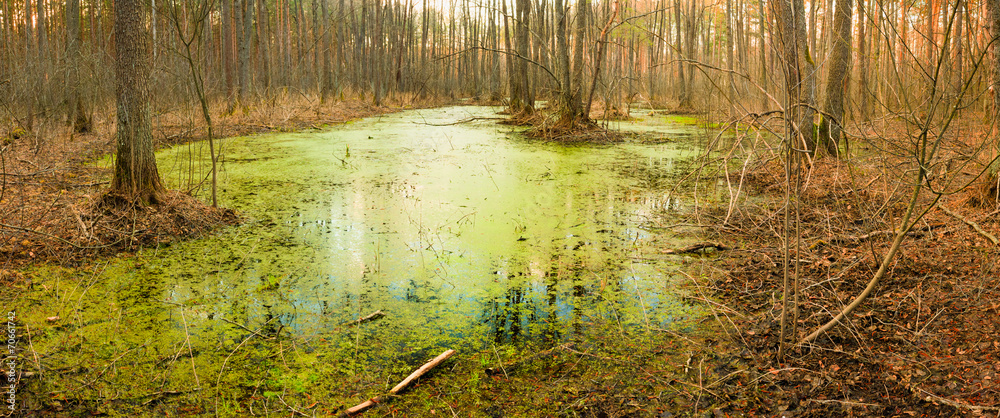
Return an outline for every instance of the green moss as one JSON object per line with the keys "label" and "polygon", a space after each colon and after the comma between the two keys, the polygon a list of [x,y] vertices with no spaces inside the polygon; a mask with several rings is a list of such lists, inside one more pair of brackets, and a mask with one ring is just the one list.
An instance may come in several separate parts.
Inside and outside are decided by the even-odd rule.
{"label": "green moss", "polygon": [[[65,408],[130,416],[167,414],[237,416],[292,407],[326,415],[382,392],[445,347],[461,352],[443,387],[455,386],[447,401],[469,408],[490,408],[499,383],[482,369],[498,357],[509,361],[564,341],[591,344],[604,333],[655,338],[646,328],[683,328],[704,312],[677,296],[676,262],[648,256],[682,238],[653,234],[644,226],[664,210],[684,210],[687,204],[663,197],[681,162],[697,153],[690,146],[636,141],[610,146],[566,146],[532,142],[491,123],[429,126],[493,112],[486,108],[459,107],[397,114],[337,127],[327,132],[257,136],[219,141],[226,156],[220,179],[220,203],[242,212],[248,223],[201,239],[142,251],[78,269],[40,267],[30,273],[35,287],[13,304],[31,330],[33,350],[47,355],[37,365],[26,351],[20,363],[41,376],[25,383],[26,403],[37,410]],[[542,361],[526,365],[512,384],[562,368],[570,385],[529,395],[521,389],[501,384],[503,393],[528,396],[526,404],[503,409],[527,415],[535,408],[555,415],[586,393],[590,371],[570,367],[575,358],[565,352],[555,364]],[[197,143],[159,153],[160,172],[175,187],[203,177],[208,155]],[[644,128],[662,135],[693,136],[699,128],[671,123]],[[604,336],[600,345],[606,356],[629,352],[632,342]],[[386,317],[351,327],[344,323],[381,309]],[[418,407],[448,409],[436,399]]]}

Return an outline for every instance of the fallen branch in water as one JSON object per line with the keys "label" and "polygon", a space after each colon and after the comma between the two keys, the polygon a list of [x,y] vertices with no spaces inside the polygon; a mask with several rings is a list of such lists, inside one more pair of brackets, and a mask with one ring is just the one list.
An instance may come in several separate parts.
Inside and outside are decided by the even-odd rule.
{"label": "fallen branch in water", "polygon": [[364,317],[342,324],[342,326],[346,326],[348,327],[361,324],[361,323],[383,317],[385,314],[382,310],[378,310]]}
{"label": "fallen branch in water", "polygon": [[[456,353],[454,350],[449,349],[439,355],[432,360],[426,363],[403,380],[389,391],[389,395],[394,395],[400,392],[413,381],[417,379]],[[381,397],[374,397],[346,410],[342,416],[349,416],[359,413],[381,401]]]}
{"label": "fallen branch in water", "polygon": [[506,120],[506,118],[494,117],[472,117],[464,119],[453,122],[437,124],[428,122],[418,122],[414,121],[411,123],[431,126],[439,126],[437,127],[446,126],[450,126],[473,122],[483,120]]}
{"label": "fallen branch in water", "polygon": [[730,248],[724,245],[716,243],[706,242],[701,242],[685,247],[677,249],[669,249],[661,251],[661,253],[666,254],[677,254],[675,255],[694,253],[705,249],[712,248],[721,251],[729,250]]}

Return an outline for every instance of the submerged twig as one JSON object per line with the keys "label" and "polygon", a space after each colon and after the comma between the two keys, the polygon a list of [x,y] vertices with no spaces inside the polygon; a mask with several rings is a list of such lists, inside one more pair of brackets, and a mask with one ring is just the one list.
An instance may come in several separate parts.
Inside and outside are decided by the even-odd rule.
{"label": "submerged twig", "polygon": [[347,322],[341,325],[348,327],[358,325],[365,322],[383,317],[385,314],[382,310],[378,310],[364,317],[359,318],[355,320]]}
{"label": "submerged twig", "polygon": [[[395,386],[388,392],[391,396],[399,393],[411,383],[450,357],[455,354],[455,350],[449,349],[439,355],[416,370]],[[359,413],[381,401],[381,397],[374,397],[346,410],[342,416],[347,416]]]}

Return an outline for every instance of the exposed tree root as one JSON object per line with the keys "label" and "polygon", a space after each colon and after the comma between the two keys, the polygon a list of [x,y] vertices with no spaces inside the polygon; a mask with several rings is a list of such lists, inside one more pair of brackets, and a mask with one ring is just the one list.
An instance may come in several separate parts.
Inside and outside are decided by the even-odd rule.
{"label": "exposed tree root", "polygon": [[625,137],[621,133],[609,130],[588,119],[584,119],[573,117],[562,117],[555,120],[545,117],[538,123],[533,124],[533,128],[526,133],[529,137],[562,142],[581,142],[604,143],[619,142]]}

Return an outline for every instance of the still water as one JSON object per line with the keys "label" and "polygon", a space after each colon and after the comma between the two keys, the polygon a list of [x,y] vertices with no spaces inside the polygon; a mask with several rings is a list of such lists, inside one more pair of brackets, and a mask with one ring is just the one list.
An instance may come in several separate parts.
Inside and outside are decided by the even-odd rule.
{"label": "still water", "polygon": [[[387,356],[417,357],[444,347],[477,350],[497,344],[565,340],[596,320],[622,327],[680,328],[701,312],[677,296],[679,258],[660,255],[661,248],[684,245],[683,237],[663,236],[655,226],[672,213],[686,211],[688,202],[667,196],[685,164],[697,155],[699,128],[660,117],[612,126],[645,133],[617,144],[569,145],[525,139],[518,129],[491,121],[498,108],[452,107],[402,112],[358,121],[319,131],[234,138],[221,141],[225,159],[220,176],[220,204],[237,210],[247,222],[209,236],[114,259],[86,270],[41,269],[37,274],[46,291],[24,300],[28,318],[44,327],[47,315],[63,315],[65,337],[56,331],[35,341],[36,348],[52,350],[76,337],[129,348],[88,349],[78,355],[113,359],[125,350],[150,351],[167,358],[187,349],[200,365],[193,370],[216,370],[222,380],[222,365],[248,336],[285,336],[302,344],[300,353],[371,350],[366,361]],[[161,174],[174,188],[192,178],[192,152],[201,147],[185,145],[158,154]],[[386,316],[355,328],[344,324],[377,311]],[[254,358],[231,359],[232,364]]]}

